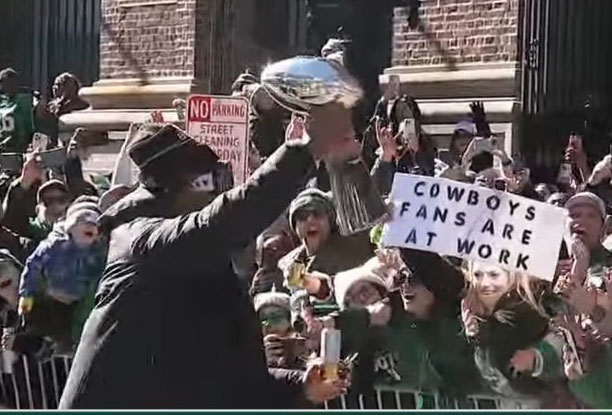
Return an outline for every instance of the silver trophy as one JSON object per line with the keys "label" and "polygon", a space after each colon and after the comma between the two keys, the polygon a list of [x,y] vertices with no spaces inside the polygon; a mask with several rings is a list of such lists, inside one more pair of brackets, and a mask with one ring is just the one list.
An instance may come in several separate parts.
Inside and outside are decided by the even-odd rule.
{"label": "silver trophy", "polygon": [[[318,57],[309,57],[303,56],[280,61],[267,66],[262,73],[261,82],[266,91],[282,106],[295,113],[307,115],[313,107],[338,102],[348,108],[354,107],[363,96],[363,91],[356,79],[342,66],[330,60]],[[341,163],[326,161],[326,166],[329,172],[331,189],[335,199],[339,229],[342,235],[350,235],[370,228],[381,221],[385,213],[385,206],[362,160],[359,158]]]}

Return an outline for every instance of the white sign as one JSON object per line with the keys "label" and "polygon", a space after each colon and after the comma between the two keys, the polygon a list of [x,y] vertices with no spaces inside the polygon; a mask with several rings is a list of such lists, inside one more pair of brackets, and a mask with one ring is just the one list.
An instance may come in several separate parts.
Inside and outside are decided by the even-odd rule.
{"label": "white sign", "polygon": [[245,98],[239,97],[199,95],[193,95],[188,98],[187,105],[187,132],[198,141],[208,145],[219,156],[221,160],[231,162],[235,185],[244,183],[248,176],[249,134],[249,113],[248,102]]}
{"label": "white sign", "polygon": [[563,209],[504,192],[444,179],[396,173],[392,189],[393,219],[384,226],[383,240],[385,245],[411,248],[447,255],[497,264],[509,270],[524,272],[543,279],[552,280],[557,263],[566,221],[566,213]]}

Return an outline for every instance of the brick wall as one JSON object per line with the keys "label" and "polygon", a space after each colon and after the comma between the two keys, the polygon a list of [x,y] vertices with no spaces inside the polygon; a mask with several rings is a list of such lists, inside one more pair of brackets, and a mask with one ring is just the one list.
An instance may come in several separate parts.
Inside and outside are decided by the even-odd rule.
{"label": "brick wall", "polygon": [[421,0],[420,19],[428,36],[418,30],[410,29],[407,22],[408,8],[395,8],[394,17],[393,66],[409,65],[452,64],[463,63],[517,61],[517,47],[519,0]]}
{"label": "brick wall", "polygon": [[194,56],[196,32],[195,12],[197,0],[102,0],[102,21],[100,51],[100,79],[123,78],[140,78],[170,76],[194,76]]}

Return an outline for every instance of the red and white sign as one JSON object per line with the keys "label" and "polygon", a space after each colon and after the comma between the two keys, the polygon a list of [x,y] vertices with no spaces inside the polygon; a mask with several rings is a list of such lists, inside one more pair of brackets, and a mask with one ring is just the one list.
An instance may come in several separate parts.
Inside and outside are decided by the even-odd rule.
{"label": "red and white sign", "polygon": [[232,169],[235,185],[244,183],[248,176],[249,134],[249,104],[245,98],[239,97],[200,95],[193,95],[188,98],[187,105],[187,132],[198,141],[207,145],[216,152],[222,161],[230,161]]}

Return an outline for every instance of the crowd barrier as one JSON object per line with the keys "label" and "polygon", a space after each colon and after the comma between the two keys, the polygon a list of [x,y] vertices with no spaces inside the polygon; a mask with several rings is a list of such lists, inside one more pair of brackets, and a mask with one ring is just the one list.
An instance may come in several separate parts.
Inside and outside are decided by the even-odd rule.
{"label": "crowd barrier", "polygon": [[72,358],[67,356],[54,356],[40,361],[23,355],[17,359],[11,370],[4,369],[0,379],[0,395],[4,406],[14,409],[53,409],[57,408],[72,362]]}
{"label": "crowd barrier", "polygon": [[[65,356],[54,356],[40,361],[24,356],[20,356],[13,366],[11,373],[3,373],[0,377],[0,396],[5,407],[15,409],[53,409],[57,408],[73,358]],[[481,409],[485,410],[500,409],[533,409],[529,402],[509,399],[486,395],[472,395],[462,399],[455,399],[411,389],[391,386],[379,386],[370,394],[350,394],[324,404],[324,409],[371,409],[375,410],[384,409]]]}
{"label": "crowd barrier", "polygon": [[354,410],[364,409],[369,410],[444,409],[470,409],[474,410],[479,409],[486,410],[503,409],[514,410],[535,408],[534,402],[515,400],[485,394],[471,395],[461,399],[449,398],[436,393],[429,393],[413,389],[394,386],[377,386],[371,394],[347,395],[326,403],[323,408],[327,409],[344,410],[342,409]]}

